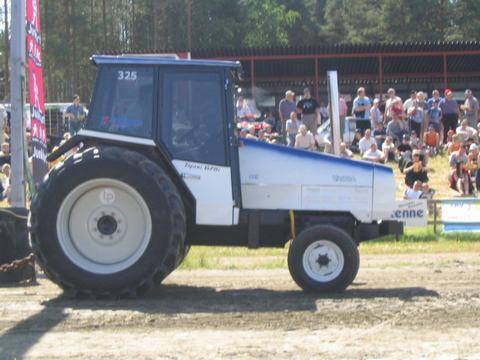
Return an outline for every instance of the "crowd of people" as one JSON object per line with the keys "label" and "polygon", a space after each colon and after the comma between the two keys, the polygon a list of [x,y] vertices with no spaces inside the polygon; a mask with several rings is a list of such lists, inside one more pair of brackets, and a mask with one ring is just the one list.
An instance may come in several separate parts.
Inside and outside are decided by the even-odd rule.
{"label": "crowd of people", "polygon": [[[472,195],[475,189],[480,192],[479,149],[479,103],[472,91],[467,89],[463,101],[456,101],[452,90],[445,89],[442,96],[439,90],[434,90],[429,98],[423,91],[411,91],[409,97],[405,100],[398,96],[393,88],[389,89],[385,100],[377,98],[369,99],[364,88],[360,86],[351,105],[351,112],[344,97],[339,96],[339,119],[343,122],[347,116],[352,116],[356,123],[356,131],[353,143],[340,143],[340,156],[351,158],[357,154],[365,161],[396,164],[404,175],[405,189],[405,198],[412,199],[423,197],[430,198],[435,191],[429,187],[428,160],[441,153],[447,153],[450,169],[448,179],[450,187],[463,196]],[[289,89],[278,105],[278,121],[267,112],[261,122],[250,110],[251,106],[247,100],[241,98],[237,103],[237,118],[240,136],[266,142],[280,144],[306,150],[318,150],[317,129],[328,117],[329,112],[326,106],[312,97],[309,89],[305,88],[300,101],[295,101],[295,94]]]}

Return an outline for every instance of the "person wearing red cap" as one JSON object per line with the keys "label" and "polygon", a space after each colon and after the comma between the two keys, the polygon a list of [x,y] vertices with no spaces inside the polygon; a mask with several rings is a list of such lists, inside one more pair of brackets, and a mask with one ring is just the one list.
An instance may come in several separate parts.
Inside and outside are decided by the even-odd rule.
{"label": "person wearing red cap", "polygon": [[[441,103],[442,113],[442,120],[444,128],[444,134],[448,133],[450,129],[455,131],[458,126],[458,121],[460,114],[459,107],[457,101],[453,97],[453,93],[451,89],[446,89],[444,95],[445,93],[445,100]],[[444,139],[446,142],[446,134]]]}

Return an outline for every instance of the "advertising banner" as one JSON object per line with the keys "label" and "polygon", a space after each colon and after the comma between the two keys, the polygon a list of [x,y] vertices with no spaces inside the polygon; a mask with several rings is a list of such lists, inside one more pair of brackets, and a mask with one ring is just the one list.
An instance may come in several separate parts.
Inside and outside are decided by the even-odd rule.
{"label": "advertising banner", "polygon": [[395,220],[403,222],[405,227],[423,227],[427,226],[428,221],[427,200],[404,200],[396,202],[396,207],[395,211],[391,215],[391,220]]}
{"label": "advertising banner", "polygon": [[446,232],[480,232],[480,202],[476,199],[453,199],[451,200],[443,200],[441,204],[442,218],[442,222],[444,226],[443,231]]}
{"label": "advertising banner", "polygon": [[48,170],[47,159],[47,145],[45,119],[45,107],[42,66],[41,33],[40,22],[40,0],[26,0],[27,34],[26,40],[29,83],[29,95],[31,111],[32,152],[32,157],[33,177],[36,184],[40,183]]}

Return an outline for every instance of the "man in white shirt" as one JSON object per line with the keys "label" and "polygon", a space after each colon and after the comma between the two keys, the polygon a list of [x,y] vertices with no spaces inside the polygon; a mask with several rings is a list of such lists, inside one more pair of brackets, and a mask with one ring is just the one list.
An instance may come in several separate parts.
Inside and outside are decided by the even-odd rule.
{"label": "man in white shirt", "polygon": [[417,100],[417,92],[414,90],[413,89],[410,93],[410,98],[405,101],[403,105],[403,108],[406,113],[408,112],[408,111],[414,104]]}
{"label": "man in white shirt", "polygon": [[371,131],[370,129],[366,129],[365,132],[364,137],[361,138],[359,142],[359,146],[360,154],[363,154],[370,149],[372,144],[376,144],[376,143],[375,139],[371,136]]}
{"label": "man in white shirt", "polygon": [[379,150],[378,149],[376,143],[374,142],[371,146],[369,150],[364,153],[362,158],[367,161],[382,163],[384,163],[385,157],[383,152]]}
{"label": "man in white shirt", "polygon": [[299,128],[299,132],[296,136],[295,143],[295,148],[297,148],[305,150],[314,150],[315,148],[315,141],[314,137],[307,129],[306,125],[302,124]]}
{"label": "man in white shirt", "polygon": [[409,200],[415,200],[420,199],[423,193],[422,188],[422,182],[417,180],[418,181],[415,181],[412,188],[408,187],[407,188],[404,193],[404,199]]}
{"label": "man in white shirt", "polygon": [[469,123],[467,119],[463,119],[465,120],[462,120],[461,125],[456,129],[456,133],[460,139],[461,142],[465,142],[470,139],[474,140],[476,143],[478,139],[477,137],[477,133],[476,129],[470,126],[469,127]]}

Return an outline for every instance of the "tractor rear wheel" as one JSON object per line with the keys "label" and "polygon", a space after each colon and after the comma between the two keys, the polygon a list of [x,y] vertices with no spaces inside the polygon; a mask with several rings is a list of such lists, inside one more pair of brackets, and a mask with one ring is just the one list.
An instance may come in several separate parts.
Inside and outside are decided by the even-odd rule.
{"label": "tractor rear wheel", "polygon": [[320,293],[329,292],[338,292],[342,291],[352,283],[355,278],[359,268],[359,254],[357,246],[349,234],[342,229],[338,227],[330,225],[318,225],[304,230],[293,240],[289,250],[288,259],[289,270],[293,279],[304,291]]}
{"label": "tractor rear wheel", "polygon": [[40,264],[48,276],[67,291],[77,295],[119,297],[140,295],[162,280],[177,267],[185,252],[186,215],[181,198],[175,186],[162,168],[138,152],[116,147],[99,147],[90,149],[70,157],[52,170],[32,201],[30,226],[32,245]]}

